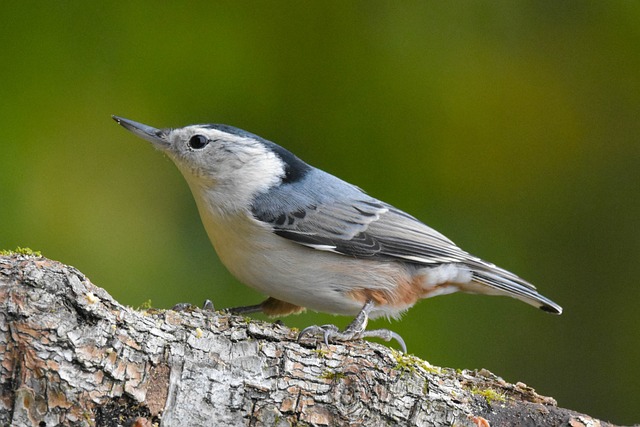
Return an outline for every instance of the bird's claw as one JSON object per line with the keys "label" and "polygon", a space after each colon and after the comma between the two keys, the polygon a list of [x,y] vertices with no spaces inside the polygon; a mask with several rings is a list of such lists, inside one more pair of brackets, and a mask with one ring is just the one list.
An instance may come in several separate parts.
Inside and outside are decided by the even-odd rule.
{"label": "bird's claw", "polygon": [[[195,306],[189,303],[179,303],[174,305],[171,309],[175,311],[183,312],[193,310]],[[209,312],[214,312],[215,310],[214,305],[212,301],[208,299],[206,299],[203,304],[202,309],[202,311]]]}
{"label": "bird's claw", "polygon": [[327,346],[329,345],[329,339],[334,337],[337,334],[339,334],[339,330],[337,326],[329,324],[320,326],[316,325],[310,326],[302,330],[299,334],[297,338],[298,343],[304,335],[313,335],[322,334],[324,341]]}
{"label": "bird's claw", "polygon": [[348,328],[341,332],[337,326],[329,324],[320,326],[316,325],[310,326],[302,330],[297,337],[298,342],[306,335],[322,335],[324,343],[328,346],[330,341],[338,341],[345,342],[370,337],[379,338],[387,342],[394,338],[401,347],[403,352],[407,353],[406,344],[400,335],[392,331],[386,329],[368,330],[360,330]]}
{"label": "bird's claw", "polygon": [[189,303],[176,303],[171,309],[171,310],[181,312],[190,311],[188,310],[193,310],[194,307],[193,304]]}
{"label": "bird's claw", "polygon": [[212,301],[208,299],[206,299],[203,304],[202,309],[204,311],[213,312],[216,310]]}
{"label": "bird's claw", "polygon": [[393,331],[386,329],[376,329],[378,330],[363,331],[360,338],[369,337],[375,337],[383,340],[387,342],[391,341],[393,339],[400,345],[403,353],[407,353],[406,345],[402,337],[397,333]]}

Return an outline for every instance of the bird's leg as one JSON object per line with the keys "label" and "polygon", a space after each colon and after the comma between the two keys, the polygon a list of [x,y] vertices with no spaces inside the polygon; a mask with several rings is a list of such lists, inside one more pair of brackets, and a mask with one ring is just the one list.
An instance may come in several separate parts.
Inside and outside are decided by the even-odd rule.
{"label": "bird's leg", "polygon": [[401,336],[395,332],[385,329],[372,330],[368,331],[365,329],[368,323],[369,313],[374,305],[373,300],[368,300],[353,321],[342,332],[334,325],[310,326],[301,331],[298,337],[298,342],[304,335],[309,335],[322,334],[325,344],[328,345],[329,341],[349,341],[367,337],[376,337],[388,341],[395,339],[400,345],[404,353],[406,353],[406,346]]}
{"label": "bird's leg", "polygon": [[[241,315],[255,313],[263,311],[263,303],[255,305],[236,307],[225,309],[224,311],[232,314]],[[194,309],[194,305],[190,303],[178,303],[173,306],[171,310],[178,311],[186,311]],[[207,299],[203,302],[202,311],[215,311],[214,306],[211,300]]]}
{"label": "bird's leg", "polygon": [[255,305],[235,307],[225,309],[224,311],[231,314],[238,315],[242,315],[256,313],[263,311],[263,303],[255,304]]}
{"label": "bird's leg", "polygon": [[[179,303],[174,305],[171,309],[175,311],[183,311],[192,310],[195,306],[189,303]],[[214,312],[215,310],[212,300],[206,299],[203,304],[202,309],[204,311],[210,312]]]}
{"label": "bird's leg", "polygon": [[[305,308],[297,305],[270,297],[259,304],[247,306],[234,307],[223,310],[226,313],[238,315],[243,315],[261,312],[271,317],[278,316],[285,316],[291,314],[297,314],[303,312]],[[193,308],[193,304],[185,303],[176,304],[172,309],[176,311],[185,311]],[[213,312],[214,308],[213,304],[210,300],[206,300],[202,308],[203,311],[208,311]]]}
{"label": "bird's leg", "polygon": [[224,310],[229,313],[234,314],[247,314],[261,312],[271,317],[280,316],[285,316],[291,314],[297,314],[303,312],[306,308],[294,304],[271,297],[259,304],[248,306],[231,308]]}

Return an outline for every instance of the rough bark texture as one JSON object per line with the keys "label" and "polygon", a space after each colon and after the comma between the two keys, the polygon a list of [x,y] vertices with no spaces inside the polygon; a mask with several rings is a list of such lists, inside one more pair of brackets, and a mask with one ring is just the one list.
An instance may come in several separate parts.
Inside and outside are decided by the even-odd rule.
{"label": "rough bark texture", "polygon": [[402,354],[378,344],[360,341],[343,345],[320,345],[312,340],[296,343],[296,332],[278,324],[254,321],[242,317],[199,311],[137,310],[121,305],[74,268],[44,258],[14,254],[0,257],[0,425],[35,426],[74,425],[116,426],[120,425],[207,426],[365,426],[410,425],[461,426],[540,425],[599,426],[607,423],[556,406],[553,398],[540,396],[523,383],[509,384],[488,371],[459,371],[436,367],[415,357]]}

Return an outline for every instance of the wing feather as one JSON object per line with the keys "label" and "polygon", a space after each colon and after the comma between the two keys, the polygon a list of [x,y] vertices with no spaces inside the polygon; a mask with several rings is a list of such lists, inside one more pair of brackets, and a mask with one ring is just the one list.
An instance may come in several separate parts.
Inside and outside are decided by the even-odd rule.
{"label": "wing feather", "polygon": [[358,188],[315,168],[305,179],[312,179],[315,185],[310,187],[303,183],[283,185],[260,196],[254,201],[252,212],[257,219],[270,224],[277,235],[316,249],[336,252],[344,255],[365,258],[395,258],[421,264],[436,264],[476,260],[460,249],[448,238],[406,213],[367,195]]}

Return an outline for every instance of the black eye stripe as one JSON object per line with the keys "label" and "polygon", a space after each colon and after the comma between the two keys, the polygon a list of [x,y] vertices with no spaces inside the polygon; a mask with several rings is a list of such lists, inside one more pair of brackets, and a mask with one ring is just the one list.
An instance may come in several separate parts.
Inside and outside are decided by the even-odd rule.
{"label": "black eye stripe", "polygon": [[198,135],[194,135],[189,139],[188,144],[190,148],[195,149],[201,149],[205,147],[210,141],[208,138],[203,135],[197,134]]}

